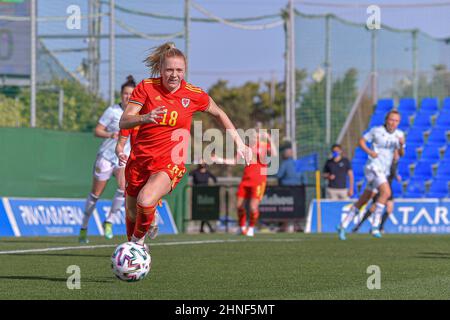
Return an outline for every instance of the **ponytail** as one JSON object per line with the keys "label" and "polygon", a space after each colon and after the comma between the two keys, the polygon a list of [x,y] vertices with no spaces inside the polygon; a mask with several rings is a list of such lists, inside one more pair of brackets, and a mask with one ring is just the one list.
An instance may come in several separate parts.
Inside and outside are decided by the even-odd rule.
{"label": "ponytail", "polygon": [[130,74],[127,78],[126,82],[122,84],[121,88],[121,92],[123,92],[125,87],[130,87],[134,88],[136,87],[136,83],[133,76],[131,75]]}
{"label": "ponytail", "polygon": [[165,58],[170,57],[182,57],[186,64],[186,58],[182,51],[176,48],[174,42],[168,42],[163,44],[158,47],[153,48],[153,50],[150,54],[144,61],[145,65],[149,68],[152,76],[159,76],[161,72],[161,68]]}

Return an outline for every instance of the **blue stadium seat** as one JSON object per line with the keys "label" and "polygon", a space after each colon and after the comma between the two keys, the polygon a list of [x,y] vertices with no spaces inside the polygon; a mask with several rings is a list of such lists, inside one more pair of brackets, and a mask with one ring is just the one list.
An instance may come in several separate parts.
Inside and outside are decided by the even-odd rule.
{"label": "blue stadium seat", "polygon": [[450,146],[448,147],[447,148],[444,153],[443,160],[444,161],[450,161]]}
{"label": "blue stadium seat", "polygon": [[424,196],[425,190],[425,183],[423,180],[419,179],[411,179],[408,184],[407,187],[406,191],[403,195],[403,197],[408,198],[421,198]]}
{"label": "blue stadium seat", "polygon": [[427,144],[426,146],[425,144],[423,151],[422,150],[421,161],[424,160],[425,160],[431,163],[437,163],[440,159],[440,152],[438,146],[439,145],[431,144]]}
{"label": "blue stadium seat", "polygon": [[443,99],[441,111],[450,111],[450,97],[447,97]]}
{"label": "blue stadium seat", "polygon": [[440,112],[436,120],[436,127],[440,127],[447,128],[447,130],[450,129],[450,106],[449,109],[445,110],[445,111],[443,110]]}
{"label": "blue stadium seat", "polygon": [[412,144],[420,144],[420,145],[424,143],[423,133],[422,130],[418,129],[411,128],[408,132],[408,134],[406,138],[406,143],[407,145]]}
{"label": "blue stadium seat", "polygon": [[354,156],[353,159],[357,160],[361,160],[366,161],[368,157],[367,153],[359,147],[356,147],[354,152]]}
{"label": "blue stadium seat", "polygon": [[375,113],[373,114],[369,123],[369,128],[371,128],[375,126],[379,126],[384,124],[385,118],[385,114],[384,112],[382,113]]}
{"label": "blue stadium seat", "polygon": [[435,198],[444,198],[448,196],[449,195],[448,180],[449,179],[434,179],[431,184],[430,190],[429,191],[426,195],[426,197]]}
{"label": "blue stadium seat", "polygon": [[429,180],[433,177],[432,165],[433,163],[429,161],[425,160],[420,160],[416,165],[414,169],[414,176],[413,174],[414,179]]}
{"label": "blue stadium seat", "polygon": [[398,175],[400,175],[402,181],[406,181],[410,179],[410,169],[409,167],[411,163],[408,162],[401,158],[398,164]]}
{"label": "blue stadium seat", "polygon": [[[401,120],[400,118],[399,128],[409,128],[411,125],[411,123],[410,119],[411,115],[409,114],[401,114]],[[406,131],[403,129],[399,129],[404,131]]]}
{"label": "blue stadium seat", "polygon": [[[363,180],[359,180],[355,180],[354,182],[354,186],[353,191],[354,189],[353,196],[350,198],[355,199],[359,198],[359,189],[358,185],[361,185],[365,183]],[[361,181],[363,182],[361,183],[360,181]]]}
{"label": "blue stadium seat", "polygon": [[447,133],[448,129],[443,128],[439,127],[436,127],[432,129],[428,138],[427,143],[437,144],[439,145],[443,145],[447,143]]}
{"label": "blue stadium seat", "polygon": [[420,112],[424,112],[429,114],[431,113],[433,114],[437,112],[439,108],[439,102],[438,98],[423,98],[421,104]]}
{"label": "blue stadium seat", "polygon": [[413,127],[417,128],[418,127],[424,128],[424,130],[428,130],[432,126],[431,119],[431,115],[427,113],[421,111],[417,113],[414,119],[413,126]]}
{"label": "blue stadium seat", "polygon": [[360,189],[358,193],[358,197],[362,195],[364,192],[366,188],[367,182],[364,180],[363,184],[362,184]]}
{"label": "blue stadium seat", "polygon": [[402,114],[408,114],[410,115],[416,112],[416,102],[414,98],[401,98],[399,102],[398,111]]}
{"label": "blue stadium seat", "polygon": [[437,179],[446,179],[450,181],[450,158],[449,158],[442,160],[438,165],[436,176]]}
{"label": "blue stadium seat", "polygon": [[403,161],[405,161],[408,163],[412,163],[417,161],[418,159],[417,153],[416,149],[418,145],[406,145],[405,152],[404,156],[402,157]]}
{"label": "blue stadium seat", "polygon": [[410,126],[409,124],[400,123],[398,127],[398,129],[402,131],[406,134],[409,130]]}
{"label": "blue stadium seat", "polygon": [[351,165],[352,165],[352,169],[355,176],[362,177],[364,176],[364,167],[366,160],[358,159],[353,159]]}
{"label": "blue stadium seat", "polygon": [[394,198],[401,198],[403,193],[403,190],[402,183],[394,179],[391,186]]}
{"label": "blue stadium seat", "polygon": [[389,111],[394,108],[394,100],[389,98],[385,98],[387,99],[379,99],[377,103],[377,105],[374,111],[374,113],[385,113]]}
{"label": "blue stadium seat", "polygon": [[422,125],[417,125],[410,126],[412,127],[408,130],[408,134],[411,131],[418,131],[422,133],[423,134],[427,132],[430,132],[432,127],[431,124],[426,126],[425,125],[421,126]]}
{"label": "blue stadium seat", "polygon": [[442,161],[450,161],[450,145],[446,147],[448,148],[446,149],[445,150],[443,158],[442,156]]}

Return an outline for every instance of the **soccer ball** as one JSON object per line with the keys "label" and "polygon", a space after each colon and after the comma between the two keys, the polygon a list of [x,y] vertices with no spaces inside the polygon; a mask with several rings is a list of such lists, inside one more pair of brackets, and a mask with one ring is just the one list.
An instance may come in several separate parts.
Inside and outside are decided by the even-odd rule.
{"label": "soccer ball", "polygon": [[149,273],[151,266],[151,256],[142,245],[137,244],[133,242],[127,242],[117,246],[111,258],[111,265],[113,273],[118,279],[129,282],[139,281],[145,278]]}

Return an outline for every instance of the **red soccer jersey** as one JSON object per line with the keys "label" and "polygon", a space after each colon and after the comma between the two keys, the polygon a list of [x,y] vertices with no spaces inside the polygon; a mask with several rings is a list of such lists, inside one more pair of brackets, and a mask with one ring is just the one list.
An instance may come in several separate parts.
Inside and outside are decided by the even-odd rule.
{"label": "red soccer jersey", "polygon": [[195,112],[204,111],[209,107],[209,96],[203,90],[188,83],[183,80],[180,87],[177,91],[170,93],[162,84],[161,78],[150,78],[142,81],[134,90],[129,102],[142,106],[139,114],[143,115],[159,107],[163,107],[164,113],[158,124],[149,123],[141,125],[132,148],[130,156],[131,160],[144,161],[150,157],[154,158],[165,157],[171,157],[173,150],[177,150],[176,155],[178,161],[172,160],[176,164],[180,159],[184,159],[181,161],[184,165],[189,140],[192,117]]}
{"label": "red soccer jersey", "polygon": [[251,147],[253,153],[253,157],[256,158],[256,163],[252,163],[244,168],[244,170],[241,185],[251,186],[258,185],[267,180],[267,170],[268,164],[266,163],[268,150],[270,150],[270,144],[265,142],[258,142],[255,146]]}

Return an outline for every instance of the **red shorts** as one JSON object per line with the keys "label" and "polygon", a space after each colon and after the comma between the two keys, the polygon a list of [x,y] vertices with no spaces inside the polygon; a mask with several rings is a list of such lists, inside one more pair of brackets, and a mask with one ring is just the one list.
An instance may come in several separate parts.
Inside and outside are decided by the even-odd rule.
{"label": "red shorts", "polygon": [[260,184],[254,185],[244,185],[241,183],[238,188],[237,193],[237,197],[247,199],[256,199],[260,201],[261,201],[264,195],[266,186],[266,182],[261,182]]}
{"label": "red shorts", "polygon": [[161,172],[166,172],[171,180],[171,190],[173,190],[182,178],[186,170],[184,164],[175,165],[169,157],[167,158],[150,159],[144,162],[129,159],[125,170],[126,188],[126,194],[133,197],[137,197],[142,188],[147,182],[151,175]]}

